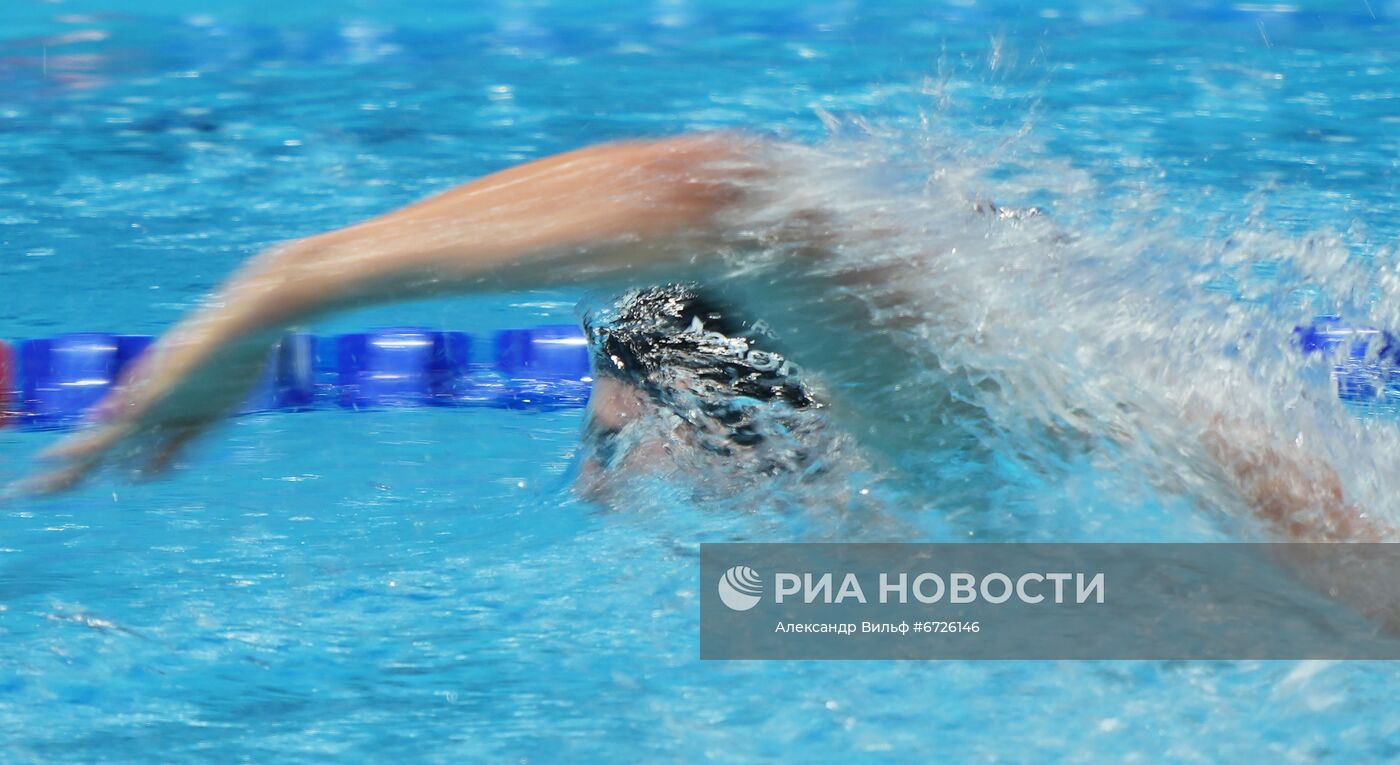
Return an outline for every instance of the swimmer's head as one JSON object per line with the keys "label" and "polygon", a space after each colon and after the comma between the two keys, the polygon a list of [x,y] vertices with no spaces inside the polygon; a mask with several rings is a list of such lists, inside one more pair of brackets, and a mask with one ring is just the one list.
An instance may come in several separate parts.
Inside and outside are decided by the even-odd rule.
{"label": "swimmer's head", "polygon": [[802,466],[811,456],[804,443],[816,426],[821,405],[796,366],[771,348],[771,338],[763,327],[738,320],[733,311],[686,285],[669,285],[628,292],[603,307],[583,313],[596,378],[585,445],[598,468],[633,467],[639,463],[676,462],[703,456],[711,462],[718,459],[770,474]]}
{"label": "swimmer's head", "polygon": [[800,370],[777,352],[760,344],[769,339],[761,328],[735,320],[733,311],[707,298],[688,285],[670,285],[628,292],[605,308],[585,313],[584,318],[596,374],[636,384],[654,397],[669,399],[682,382],[687,392],[699,397],[701,405],[724,405],[739,397],[763,401],[780,399],[800,409],[817,403],[799,376]]}

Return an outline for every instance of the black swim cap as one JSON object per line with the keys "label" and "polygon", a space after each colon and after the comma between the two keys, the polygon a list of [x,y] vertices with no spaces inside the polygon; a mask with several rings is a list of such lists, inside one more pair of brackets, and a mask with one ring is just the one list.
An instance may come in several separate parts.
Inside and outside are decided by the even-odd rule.
{"label": "black swim cap", "polygon": [[801,378],[799,369],[777,352],[759,347],[759,339],[772,339],[761,324],[743,324],[725,305],[701,295],[693,285],[672,284],[628,292],[607,306],[585,314],[583,319],[592,352],[595,374],[623,380],[640,388],[654,403],[696,427],[697,441],[710,451],[730,455],[734,446],[756,446],[787,430],[781,441],[812,426],[789,419],[802,411],[822,406]]}
{"label": "black swim cap", "polygon": [[664,396],[665,388],[677,382],[677,375],[699,382],[703,389],[690,391],[703,397],[743,397],[760,401],[782,400],[799,409],[818,404],[800,377],[800,370],[777,352],[759,347],[759,340],[770,338],[761,326],[739,322],[726,306],[703,295],[693,285],[671,284],[626,293],[607,308],[585,314],[584,323],[593,353],[596,372],[638,384],[650,393]]}

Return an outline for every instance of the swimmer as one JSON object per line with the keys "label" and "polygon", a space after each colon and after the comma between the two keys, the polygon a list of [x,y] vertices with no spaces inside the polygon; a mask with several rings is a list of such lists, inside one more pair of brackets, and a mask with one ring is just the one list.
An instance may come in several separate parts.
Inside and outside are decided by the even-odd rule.
{"label": "swimmer", "polygon": [[[233,409],[253,384],[270,343],[292,325],[342,309],[382,302],[473,292],[588,285],[628,291],[610,309],[585,317],[599,378],[590,405],[584,483],[596,485],[612,470],[631,469],[666,458],[675,443],[708,460],[743,465],[755,476],[804,472],[842,431],[869,448],[908,461],[924,443],[950,437],[938,429],[948,413],[908,397],[921,388],[927,349],[908,305],[953,305],[958,291],[948,288],[931,297],[914,289],[914,279],[949,267],[933,249],[918,262],[835,263],[850,241],[889,234],[876,209],[856,224],[836,218],[783,179],[822,160],[816,151],[730,133],[598,145],[509,168],[366,222],[273,247],[250,261],[202,308],[177,325],[129,370],[122,385],[100,406],[99,422],[49,451],[55,466],[30,484],[48,493],[74,486],[107,462],[128,463],[155,474],[166,469],[186,444]],[[1392,539],[1395,531],[1348,500],[1335,469],[1260,425],[1197,401],[1182,403],[1175,417],[1193,442],[1171,447],[1196,452],[1276,537],[1300,541],[1358,541]],[[987,205],[981,213],[998,225],[1040,225],[1046,216],[1007,214]],[[966,397],[948,396],[942,407],[966,406]],[[644,419],[653,432],[641,438],[632,426]],[[635,285],[671,285],[638,291]]]}

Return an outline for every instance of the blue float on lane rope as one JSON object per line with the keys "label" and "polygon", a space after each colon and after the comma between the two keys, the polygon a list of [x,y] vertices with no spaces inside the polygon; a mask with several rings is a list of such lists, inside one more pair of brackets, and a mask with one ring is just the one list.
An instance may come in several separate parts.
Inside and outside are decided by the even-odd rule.
{"label": "blue float on lane rope", "polygon": [[507,380],[498,403],[513,408],[546,408],[580,406],[586,403],[592,383],[587,342],[580,330],[573,325],[553,325],[526,329],[504,330],[497,333],[495,339],[495,369]]}
{"label": "blue float on lane rope", "polygon": [[459,380],[465,375],[469,360],[470,340],[465,333],[436,331],[414,328],[398,328],[343,335],[336,338],[339,403],[346,408],[415,405],[443,405],[453,403]]}

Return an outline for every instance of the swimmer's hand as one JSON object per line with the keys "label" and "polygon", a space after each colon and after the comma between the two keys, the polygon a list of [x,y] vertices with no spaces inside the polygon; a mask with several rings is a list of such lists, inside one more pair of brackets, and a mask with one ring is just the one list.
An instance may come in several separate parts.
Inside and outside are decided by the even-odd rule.
{"label": "swimmer's hand", "polygon": [[271,340],[265,334],[236,338],[215,336],[201,317],[172,331],[128,369],[116,390],[96,408],[92,426],[63,440],[40,456],[52,464],[48,470],[18,486],[20,493],[53,493],[71,488],[105,464],[111,463],[131,469],[143,477],[162,474],[187,444],[233,410],[245,398],[265,364]]}
{"label": "swimmer's hand", "polygon": [[31,492],[56,492],[74,486],[106,463],[125,464],[152,475],[166,469],[186,444],[236,407],[254,382],[272,342],[291,325],[328,312],[372,303],[447,294],[612,281],[692,278],[698,253],[712,252],[726,235],[718,214],[742,201],[748,181],[765,173],[763,142],[732,135],[696,135],[671,139],[599,145],[510,168],[369,221],[274,248],[255,259],[221,288],[209,305],[186,320],[137,361],[116,392],[99,406],[98,422],[90,429],[64,440],[46,455],[56,464],[23,487]]}

